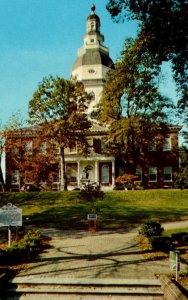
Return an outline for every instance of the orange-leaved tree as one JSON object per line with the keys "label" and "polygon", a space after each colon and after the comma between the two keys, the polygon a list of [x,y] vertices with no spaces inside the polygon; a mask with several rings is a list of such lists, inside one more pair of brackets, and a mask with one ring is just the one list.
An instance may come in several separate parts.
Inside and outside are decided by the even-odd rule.
{"label": "orange-leaved tree", "polygon": [[67,180],[65,164],[65,148],[72,148],[76,145],[79,147],[80,151],[87,152],[87,141],[85,131],[91,127],[91,123],[88,118],[86,111],[91,97],[85,92],[83,84],[75,80],[65,80],[64,78],[48,76],[41,82],[29,103],[29,120],[31,124],[37,125],[40,130],[42,135],[49,141],[55,144],[60,151],[61,167],[61,189],[67,190]]}

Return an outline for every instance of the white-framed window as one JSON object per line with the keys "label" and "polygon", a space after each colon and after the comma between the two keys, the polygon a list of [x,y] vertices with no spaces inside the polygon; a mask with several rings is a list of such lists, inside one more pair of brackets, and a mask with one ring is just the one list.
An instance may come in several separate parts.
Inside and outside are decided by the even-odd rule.
{"label": "white-framed window", "polygon": [[77,163],[69,163],[66,165],[66,169],[68,181],[70,183],[75,183],[77,182],[78,172],[77,167]]}
{"label": "white-framed window", "polygon": [[13,172],[12,170],[11,179],[11,183],[14,184],[19,184],[19,170],[14,170]]}
{"label": "white-framed window", "polygon": [[137,177],[135,181],[138,182],[142,182],[142,168],[137,168],[135,174]]}
{"label": "white-framed window", "polygon": [[163,171],[163,175],[164,181],[172,181],[172,167],[164,167]]}
{"label": "white-framed window", "polygon": [[60,182],[59,175],[57,174],[53,174],[52,178],[52,182],[55,183],[59,183]]}
{"label": "white-framed window", "polygon": [[18,155],[19,153],[19,147],[14,145],[13,145],[11,149],[11,154],[14,155]]}
{"label": "white-framed window", "polygon": [[33,151],[33,142],[31,141],[27,141],[25,144],[25,151],[26,155],[32,155]]}
{"label": "white-framed window", "polygon": [[52,179],[52,190],[60,190],[60,178],[58,174],[53,174]]}
{"label": "white-framed window", "polygon": [[41,154],[45,154],[47,149],[47,142],[41,142],[39,145],[39,153]]}
{"label": "white-framed window", "polygon": [[153,152],[151,151],[156,151],[156,140],[152,140],[148,142],[148,151]]}
{"label": "white-framed window", "polygon": [[89,147],[93,147],[93,138],[89,138],[88,140],[87,138],[87,142]]}
{"label": "white-framed window", "polygon": [[102,183],[109,183],[110,180],[109,175],[109,165],[108,164],[104,164],[103,166],[102,164],[101,173],[101,179]]}
{"label": "white-framed window", "polygon": [[149,167],[149,181],[152,182],[157,182],[157,167]]}
{"label": "white-framed window", "polygon": [[167,137],[164,139],[163,146],[163,151],[170,151],[172,146],[171,143],[171,137]]}
{"label": "white-framed window", "polygon": [[76,146],[69,148],[69,152],[72,153],[76,153],[77,151],[77,150]]}
{"label": "white-framed window", "polygon": [[32,183],[32,172],[27,170],[25,171],[24,182],[28,184],[31,183]]}

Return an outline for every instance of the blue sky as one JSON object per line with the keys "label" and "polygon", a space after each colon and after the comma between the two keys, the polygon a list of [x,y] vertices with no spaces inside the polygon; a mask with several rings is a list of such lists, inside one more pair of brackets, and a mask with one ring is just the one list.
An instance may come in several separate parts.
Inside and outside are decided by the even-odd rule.
{"label": "blue sky", "polygon": [[[69,79],[71,68],[77,56],[77,49],[82,46],[83,42],[82,38],[86,31],[86,19],[90,12],[92,3],[96,4],[96,14],[98,14],[101,20],[101,31],[105,38],[105,45],[109,47],[111,59],[116,60],[122,49],[125,38],[131,36],[136,37],[137,26],[136,22],[126,22],[119,24],[114,23],[105,7],[107,0],[40,0],[0,0],[0,102],[1,106],[0,113],[0,120],[5,124],[14,112],[20,111],[24,117],[27,113],[28,103],[37,87],[44,77],[50,75],[56,76],[57,75]],[[175,95],[174,86],[171,79],[169,66],[165,66],[164,73],[166,79],[161,87],[165,94],[175,99]]]}

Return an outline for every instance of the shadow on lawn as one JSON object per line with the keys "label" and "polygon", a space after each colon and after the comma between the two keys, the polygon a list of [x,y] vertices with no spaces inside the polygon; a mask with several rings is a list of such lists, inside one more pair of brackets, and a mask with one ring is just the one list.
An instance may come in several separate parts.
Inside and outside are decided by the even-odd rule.
{"label": "shadow on lawn", "polygon": [[[97,225],[97,230],[116,230],[122,228],[133,228],[137,227],[145,222],[149,220],[153,220],[161,222],[166,222],[176,220],[181,220],[181,211],[167,208],[155,209],[144,207],[109,207],[105,206],[103,209],[102,204],[100,210],[98,214]],[[68,206],[54,207],[48,209],[42,212],[23,217],[23,226],[32,225],[38,227],[49,227],[60,228],[66,230],[87,230],[88,227],[87,214],[90,213],[89,206],[83,202],[77,202],[76,204]]]}

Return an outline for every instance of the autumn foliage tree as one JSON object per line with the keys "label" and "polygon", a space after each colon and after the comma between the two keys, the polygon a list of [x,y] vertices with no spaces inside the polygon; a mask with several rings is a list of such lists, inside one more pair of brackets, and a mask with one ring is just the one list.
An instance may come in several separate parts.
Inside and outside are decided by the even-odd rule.
{"label": "autumn foliage tree", "polygon": [[138,46],[137,53],[141,56],[147,54],[153,58],[154,64],[160,65],[162,62],[167,61],[171,62],[173,72],[173,76],[176,82],[181,106],[185,105],[188,106],[188,59],[187,61],[188,53],[188,0],[108,0],[107,8],[113,18],[116,22],[126,19],[138,20],[138,34],[135,42]]}
{"label": "autumn foliage tree", "polygon": [[0,189],[1,187],[4,192],[5,187],[5,183],[3,174],[2,165],[3,155],[5,150],[6,134],[4,131],[4,130],[1,124],[0,125],[0,185],[1,183]]}
{"label": "autumn foliage tree", "polygon": [[[20,137],[20,133],[18,136],[18,133],[24,125],[25,120],[23,118],[20,111],[19,111],[12,113],[11,117],[9,118],[7,122],[3,127],[1,133],[2,142],[3,148],[3,152],[5,153],[6,157],[6,162],[8,159],[8,164],[6,165],[6,175],[10,176],[7,173],[11,173],[9,171],[9,167],[10,165],[12,169],[21,171],[22,167],[22,161],[18,157],[20,154],[21,148]],[[17,137],[12,139],[13,135],[15,137]]]}
{"label": "autumn foliage tree", "polygon": [[74,80],[69,81],[62,78],[49,76],[48,78],[44,78],[42,82],[41,82],[29,103],[29,111],[30,123],[38,126],[40,130],[40,135],[44,137],[56,146],[56,149],[60,149],[61,169],[61,182],[63,190],[67,190],[67,180],[65,164],[65,148],[72,148],[76,146],[80,149],[80,151],[87,152],[87,142],[85,134],[85,131],[91,127],[91,123],[88,119],[86,112],[87,106],[90,100],[90,96],[84,91],[84,87],[82,83]]}
{"label": "autumn foliage tree", "polygon": [[188,0],[108,0],[107,8],[113,18],[116,22],[133,19],[138,21],[138,33],[135,42],[137,46],[137,52],[140,57],[146,53],[153,58],[153,66],[159,66],[164,62],[168,61],[171,65],[174,79],[176,83],[177,91],[178,106],[180,115],[180,120],[181,124],[184,123],[186,131],[184,132],[184,136],[187,142],[188,140],[188,134],[187,130],[188,120],[188,43]]}
{"label": "autumn foliage tree", "polygon": [[108,149],[119,157],[126,163],[126,172],[129,174],[135,174],[136,168],[144,145],[150,141],[156,136],[156,132],[165,134],[167,117],[173,107],[173,103],[167,97],[163,97],[158,90],[158,80],[157,71],[152,68],[152,62],[149,56],[139,57],[135,48],[134,40],[128,39],[122,52],[121,58],[115,65],[115,70],[110,70],[107,76],[101,101],[101,121],[109,124],[110,134],[108,142]]}

